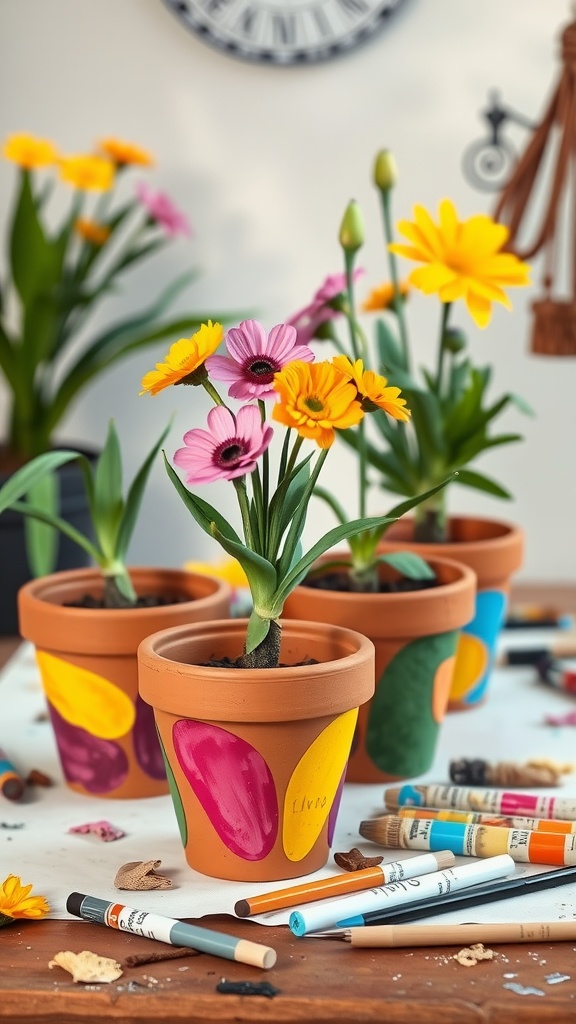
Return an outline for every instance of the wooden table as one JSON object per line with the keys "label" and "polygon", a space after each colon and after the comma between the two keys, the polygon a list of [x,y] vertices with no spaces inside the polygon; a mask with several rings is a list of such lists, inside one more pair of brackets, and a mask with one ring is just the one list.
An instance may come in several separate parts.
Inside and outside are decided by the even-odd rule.
{"label": "wooden table", "polygon": [[[211,917],[198,923],[272,945],[278,952],[277,966],[266,972],[205,955],[126,969],[120,979],[107,985],[73,984],[71,976],[58,968],[50,970],[47,965],[57,951],[89,949],[123,963],[128,955],[168,948],[157,943],[78,921],[19,922],[0,930],[0,1019],[16,1024],[88,1024],[106,1018],[115,1024],[154,1024],[264,1021],[268,1024],[327,1021],[331,1024],[397,1024],[528,1024],[576,1022],[576,942],[494,945],[495,958],[467,969],[451,958],[458,947],[439,947],[389,950],[353,949],[341,941],[295,938],[286,927],[262,928],[245,920],[232,922],[226,917]],[[560,599],[565,610],[576,610],[576,590],[540,586],[517,588],[512,599],[546,603]],[[267,981],[280,991],[274,998],[216,993],[216,983],[221,980]],[[0,666],[19,643],[16,639],[0,639]],[[508,983],[544,994],[522,994],[503,987]],[[554,975],[568,976],[569,980],[551,984]]]}

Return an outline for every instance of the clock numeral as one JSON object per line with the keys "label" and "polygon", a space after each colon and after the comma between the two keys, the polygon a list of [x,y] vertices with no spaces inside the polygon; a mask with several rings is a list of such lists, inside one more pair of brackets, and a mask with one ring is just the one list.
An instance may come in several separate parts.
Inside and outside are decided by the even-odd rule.
{"label": "clock numeral", "polygon": [[365,13],[368,9],[368,5],[365,0],[337,0],[337,2],[342,9],[348,14],[353,15],[360,13]]}
{"label": "clock numeral", "polygon": [[230,0],[204,0],[204,5],[208,15],[217,15],[230,4]]}
{"label": "clock numeral", "polygon": [[327,37],[330,33],[330,24],[324,12],[321,8],[317,7],[313,9],[312,13],[314,21],[319,32],[322,37]]}
{"label": "clock numeral", "polygon": [[294,45],[296,41],[296,25],[294,15],[287,15],[285,16],[274,14],[272,18],[272,25],[274,42],[286,45]]}
{"label": "clock numeral", "polygon": [[256,34],[254,32],[259,11],[253,7],[249,6],[243,11],[238,23],[238,27],[243,34],[249,36]]}

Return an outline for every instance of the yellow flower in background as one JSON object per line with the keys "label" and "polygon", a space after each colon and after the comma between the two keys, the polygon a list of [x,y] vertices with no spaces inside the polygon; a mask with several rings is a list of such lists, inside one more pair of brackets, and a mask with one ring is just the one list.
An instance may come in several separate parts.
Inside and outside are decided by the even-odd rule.
{"label": "yellow flower in background", "polygon": [[156,364],[156,369],[147,373],[142,380],[141,384],[142,390],[140,394],[148,392],[153,396],[169,386],[184,383],[186,378],[195,372],[213,352],[217,349],[223,338],[223,328],[221,324],[208,321],[189,339],[181,339],[172,344],[166,357],[165,362]]}
{"label": "yellow flower in background", "polygon": [[119,139],[114,137],[109,137],[98,141],[98,150],[106,157],[117,165],[130,165],[151,166],[154,162],[152,155],[147,151],[137,145]]}
{"label": "yellow flower in background", "polygon": [[49,912],[50,908],[44,896],[30,896],[32,885],[22,886],[20,877],[10,874],[0,886],[0,926],[8,924],[17,919],[41,919]]}
{"label": "yellow flower in background", "polygon": [[95,246],[100,246],[104,244],[109,237],[111,232],[109,227],[86,218],[78,218],[75,222],[74,226],[77,233],[86,241]]}
{"label": "yellow flower in background", "polygon": [[288,364],[274,376],[274,387],[281,400],[273,407],[272,418],[288,427],[295,428],[300,436],[316,441],[320,448],[330,448],[335,438],[335,429],[345,429],[359,423],[364,414],[357,397],[357,389],[345,375],[330,362],[308,363],[298,360]]}
{"label": "yellow flower in background", "polygon": [[[372,289],[362,304],[361,309],[366,312],[375,311],[382,311],[392,307],[394,298],[394,287],[392,282],[385,282]],[[408,281],[399,282],[399,292],[402,299],[406,298],[410,290],[410,286]]]}
{"label": "yellow flower in background", "polygon": [[189,561],[184,564],[185,571],[214,577],[229,583],[233,589],[242,588],[248,588],[249,584],[245,573],[241,565],[236,559],[231,558],[215,563]]}
{"label": "yellow flower in background", "polygon": [[399,221],[398,229],[408,240],[409,244],[392,243],[388,247],[390,251],[423,264],[409,275],[409,282],[426,294],[437,293],[442,303],[450,303],[463,298],[470,314],[479,327],[485,327],[490,321],[493,301],[510,308],[510,302],[503,288],[529,284],[529,267],[511,253],[501,252],[510,234],[506,226],[496,223],[488,215],[476,215],[464,221],[459,220],[453,203],[445,198],[440,204],[438,225],[421,205],[414,208],[414,221]]}
{"label": "yellow flower in background", "polygon": [[395,419],[407,422],[410,418],[410,412],[406,406],[406,401],[401,395],[401,391],[398,387],[388,386],[387,378],[370,370],[364,370],[362,360],[358,359],[353,363],[345,354],[333,357],[333,364],[355,384],[364,412],[372,412],[379,408]]}
{"label": "yellow flower in background", "polygon": [[4,143],[3,154],[6,159],[10,160],[27,170],[34,170],[54,164],[58,158],[59,154],[53,143],[49,140],[39,138],[27,133],[18,133],[8,137]]}
{"label": "yellow flower in background", "polygon": [[60,175],[62,180],[80,190],[103,191],[109,190],[114,183],[115,167],[111,161],[98,156],[80,154],[62,157],[59,162]]}

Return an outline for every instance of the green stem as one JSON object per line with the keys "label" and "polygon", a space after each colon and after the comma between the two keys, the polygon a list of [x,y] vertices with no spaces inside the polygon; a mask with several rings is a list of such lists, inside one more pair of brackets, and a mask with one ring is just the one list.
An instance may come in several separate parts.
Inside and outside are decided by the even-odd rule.
{"label": "green stem", "polygon": [[210,380],[206,377],[207,378],[201,382],[204,388],[216,405],[223,406],[227,408],[225,403]]}
{"label": "green stem", "polygon": [[244,668],[274,668],[278,666],[279,662],[281,635],[281,626],[275,621],[270,619],[270,625],[268,633],[262,642],[251,652],[242,656],[241,663]]}
{"label": "green stem", "polygon": [[250,520],[249,504],[246,486],[245,477],[244,476],[233,479],[233,483],[236,491],[242,519],[243,525],[245,542],[248,548],[255,551],[255,539],[252,532],[252,528]]}
{"label": "green stem", "polygon": [[450,302],[443,304],[438,351],[438,357],[436,381],[436,394],[440,400],[442,395],[444,361],[445,347],[444,342],[445,334],[447,329],[451,306]]}
{"label": "green stem", "polygon": [[[351,346],[354,360],[365,357],[365,340],[358,330],[355,314],[355,305],[353,283],[353,271],[355,254],[346,249],[344,252],[348,311],[346,313],[346,317],[350,333]],[[358,344],[359,338],[361,345]]]}
{"label": "green stem", "polygon": [[397,261],[394,253],[390,252],[388,246],[394,242],[392,223],[390,197],[390,190],[381,190],[382,207],[384,230],[387,246],[389,271],[394,293],[394,309],[397,317],[401,346],[404,358],[404,369],[410,373],[410,359],[408,333],[404,308],[404,303],[401,297]]}

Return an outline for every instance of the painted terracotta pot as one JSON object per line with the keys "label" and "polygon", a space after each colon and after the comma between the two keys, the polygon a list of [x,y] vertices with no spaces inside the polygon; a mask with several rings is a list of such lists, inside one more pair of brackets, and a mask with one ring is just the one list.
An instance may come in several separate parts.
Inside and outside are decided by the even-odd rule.
{"label": "painted terracotta pot", "polygon": [[[364,594],[322,589],[301,585],[289,596],[284,609],[285,617],[296,616],[362,631],[375,644],[375,696],[360,711],[347,772],[347,782],[380,782],[392,779],[414,777],[428,770],[433,760],[440,724],[445,713],[455,659],[459,630],[470,618],[474,610],[475,576],[471,569],[446,559],[433,558],[428,560],[436,574],[439,585],[432,588],[412,591]],[[390,566],[382,565],[382,580],[398,579],[398,575]]]}
{"label": "painted terracotta pot", "polygon": [[230,590],[227,584],[211,578],[175,570],[148,568],[131,569],[132,580],[139,596],[150,594],[173,598],[176,602],[159,606],[117,610],[65,607],[66,603],[81,600],[86,593],[101,598],[102,586],[99,570],[91,568],[59,572],[28,582],[18,591],[19,629],[22,637],[33,642],[64,775],[70,788],[84,795],[111,798],[149,797],[169,793],[166,772],[151,712],[138,695],[137,648],[142,639],[160,628],[229,614]]}
{"label": "painted terracotta pot", "polygon": [[165,630],[144,640],[139,649],[139,688],[142,699],[152,705],[169,770],[169,779],[186,858],[191,867],[205,874],[226,879],[260,882],[302,876],[323,867],[328,858],[358,709],[374,692],[374,645],[363,636],[351,630],[305,622],[284,622],[280,660],[285,667],[248,670],[207,665],[213,658],[237,658],[242,652],[248,620],[237,619]]}
{"label": "painted terracotta pot", "polygon": [[451,540],[447,544],[421,543],[412,541],[412,521],[403,519],[393,525],[386,533],[381,549],[412,549],[424,557],[437,556],[453,558],[474,570],[477,577],[477,593],[474,614],[461,632],[448,706],[449,711],[477,707],[486,697],[499,634],[504,621],[512,576],[522,566],[524,547],[524,535],[522,529],[506,522],[472,517],[452,517],[449,522]]}

